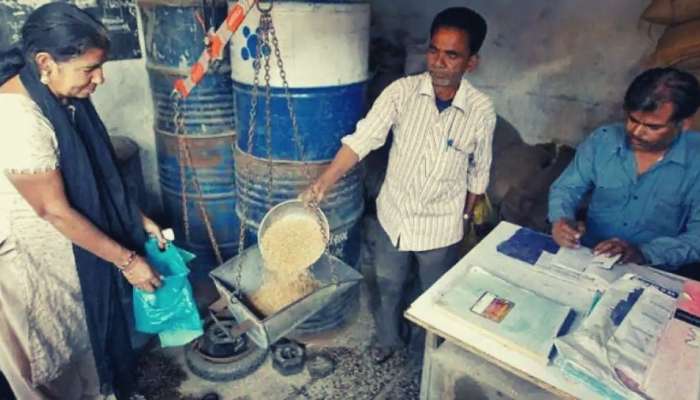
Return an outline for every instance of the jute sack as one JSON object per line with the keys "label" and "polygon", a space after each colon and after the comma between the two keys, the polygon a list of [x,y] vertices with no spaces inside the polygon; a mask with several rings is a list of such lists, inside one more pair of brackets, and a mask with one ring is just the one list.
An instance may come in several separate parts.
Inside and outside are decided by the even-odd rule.
{"label": "jute sack", "polygon": [[665,25],[672,25],[681,23],[700,18],[700,1],[696,0],[653,0],[642,15],[641,19],[654,23]]}
{"label": "jute sack", "polygon": [[691,58],[700,57],[700,19],[669,27],[668,27],[658,41],[656,50],[650,58],[652,64],[658,66],[667,66],[676,64],[682,62]]}

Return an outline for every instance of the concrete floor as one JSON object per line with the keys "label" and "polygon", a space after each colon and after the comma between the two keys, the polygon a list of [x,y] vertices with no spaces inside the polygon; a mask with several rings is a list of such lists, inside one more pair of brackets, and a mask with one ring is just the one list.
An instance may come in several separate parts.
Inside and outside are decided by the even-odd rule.
{"label": "concrete floor", "polygon": [[[241,379],[224,383],[210,382],[195,376],[186,366],[183,348],[172,348],[155,350],[173,358],[187,374],[179,389],[183,399],[197,399],[209,392],[216,392],[224,400],[281,400],[304,399],[312,400],[359,399],[413,400],[418,398],[421,351],[398,353],[381,365],[376,365],[372,362],[367,350],[372,343],[374,334],[374,322],[370,312],[372,305],[370,293],[374,290],[374,283],[372,265],[373,236],[379,226],[376,219],[370,217],[363,220],[365,236],[360,268],[365,279],[361,284],[359,301],[348,317],[344,327],[317,335],[294,338],[306,344],[307,355],[322,353],[335,360],[336,366],[334,373],[322,379],[313,379],[305,368],[300,374],[284,377],[273,368],[270,356],[260,368],[250,375]],[[217,297],[206,284],[195,288],[198,301],[208,304]]]}
{"label": "concrete floor", "polygon": [[250,375],[242,379],[224,383],[206,381],[191,373],[185,364],[183,348],[158,349],[157,351],[172,357],[180,364],[187,374],[186,380],[178,388],[184,398],[197,399],[209,392],[216,392],[224,400],[281,400],[304,399],[314,400],[347,399],[393,399],[410,400],[418,398],[420,359],[418,354],[399,353],[381,365],[373,364],[367,351],[374,333],[374,324],[369,311],[368,288],[363,284],[359,303],[343,328],[317,335],[297,338],[306,344],[307,354],[324,353],[337,361],[334,373],[322,379],[313,379],[305,368],[300,374],[285,377],[279,374],[272,366],[270,356],[260,368]]}

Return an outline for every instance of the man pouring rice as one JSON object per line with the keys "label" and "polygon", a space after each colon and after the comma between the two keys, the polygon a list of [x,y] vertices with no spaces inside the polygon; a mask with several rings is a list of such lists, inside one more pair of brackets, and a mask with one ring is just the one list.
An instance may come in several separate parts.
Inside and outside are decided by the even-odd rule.
{"label": "man pouring rice", "polygon": [[396,80],[382,92],[365,118],[359,122],[354,133],[343,138],[341,148],[330,165],[302,196],[305,200],[320,202],[329,188],[371,151],[383,146],[390,130],[393,134],[386,175],[377,200],[377,212],[382,231],[376,241],[377,250],[375,266],[379,291],[379,305],[374,314],[377,327],[377,345],[372,350],[374,362],[384,362],[397,349],[404,345],[399,334],[402,310],[403,288],[409,274],[412,260],[416,258],[422,289],[426,291],[457,259],[457,244],[463,237],[463,216],[471,214],[478,199],[485,191],[489,180],[492,140],[496,116],[491,100],[468,81],[465,75],[475,70],[479,60],[478,52],[484,40],[487,28],[485,20],[471,9],[458,7],[444,10],[434,18],[430,32],[431,38],[426,57],[429,72]]}

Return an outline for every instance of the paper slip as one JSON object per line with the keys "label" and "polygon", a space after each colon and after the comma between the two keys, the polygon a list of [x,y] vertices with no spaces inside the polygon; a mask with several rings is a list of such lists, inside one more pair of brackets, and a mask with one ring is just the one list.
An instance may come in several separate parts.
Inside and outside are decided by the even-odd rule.
{"label": "paper slip", "polygon": [[[542,252],[541,256],[533,267],[533,271],[543,274],[555,279],[559,282],[585,289],[591,292],[598,290],[603,291],[613,282],[622,275],[622,270],[618,269],[590,268],[586,267],[585,271],[581,272],[568,267],[563,267],[553,261],[557,255],[546,252]],[[592,254],[587,257],[592,260],[594,256]]]}
{"label": "paper slip", "polygon": [[567,268],[563,268],[554,263],[555,254],[543,251],[540,256],[534,267],[538,271],[549,275],[555,278],[573,283],[576,283],[581,278],[581,274]]}
{"label": "paper slip", "polygon": [[611,257],[604,254],[595,255],[590,249],[583,247],[572,249],[562,247],[554,256],[552,263],[558,266],[572,270],[579,273],[582,273],[590,267],[594,267],[606,269],[612,269],[614,264],[619,260],[620,255],[613,256]]}
{"label": "paper slip", "polygon": [[590,249],[584,247],[574,248],[573,249],[569,248],[561,247],[557,253],[553,256],[552,263],[555,265],[572,270],[578,273],[583,273],[590,264],[594,258],[594,256]]}
{"label": "paper slip", "polygon": [[604,254],[597,255],[591,260],[590,265],[600,268],[607,269],[612,269],[615,263],[620,259],[621,255],[619,254],[611,257]]}

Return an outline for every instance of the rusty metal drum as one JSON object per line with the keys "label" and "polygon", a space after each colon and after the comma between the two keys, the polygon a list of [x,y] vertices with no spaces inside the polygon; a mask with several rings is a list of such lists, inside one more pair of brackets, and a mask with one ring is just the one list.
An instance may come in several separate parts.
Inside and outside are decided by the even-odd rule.
{"label": "rusty metal drum", "polygon": [[[211,27],[216,28],[225,20],[228,7],[226,1],[216,0],[204,2],[197,0],[138,0],[144,33],[146,53],[146,66],[150,82],[154,108],[155,129],[159,176],[164,210],[176,233],[176,243],[198,256],[193,262],[193,277],[203,277],[218,264],[206,224],[206,218],[210,221],[213,235],[224,259],[231,257],[238,251],[239,224],[235,209],[236,202],[233,153],[232,149],[236,139],[232,84],[228,51],[222,62],[208,73],[196,88],[177,107],[171,96],[175,80],[186,77],[205,47],[206,30]],[[176,110],[182,113],[183,127],[176,130],[175,118]],[[183,146],[190,150],[191,166],[181,151]],[[196,187],[193,178],[197,179],[201,192]]]}

